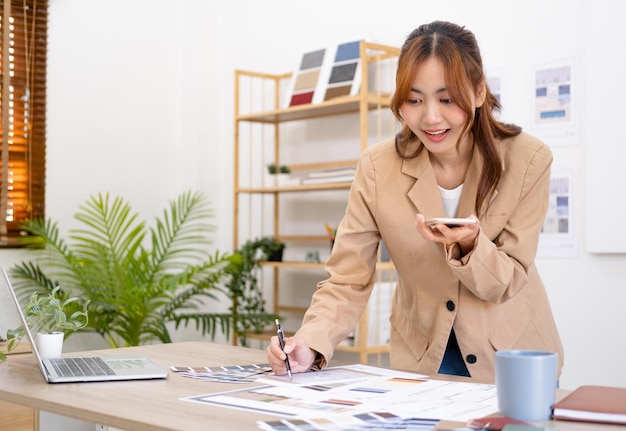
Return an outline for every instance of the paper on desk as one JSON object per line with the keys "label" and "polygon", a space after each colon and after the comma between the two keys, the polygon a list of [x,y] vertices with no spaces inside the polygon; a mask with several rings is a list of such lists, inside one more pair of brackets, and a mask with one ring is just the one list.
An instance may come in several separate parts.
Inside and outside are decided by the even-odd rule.
{"label": "paper on desk", "polygon": [[259,429],[269,431],[300,430],[303,431],[313,430],[320,431],[364,431],[397,430],[430,431],[437,425],[438,421],[418,418],[402,418],[383,412],[363,414],[339,416],[330,418],[306,419],[280,419],[273,421],[257,421]]}
{"label": "paper on desk", "polygon": [[315,385],[327,383],[334,384],[353,382],[386,376],[391,377],[413,379],[425,379],[427,376],[419,374],[397,371],[360,364],[353,364],[355,365],[330,367],[322,371],[312,371],[304,373],[298,373],[292,374],[292,380],[286,375],[279,376],[273,375],[264,376],[259,379],[259,382],[272,385],[305,386]]}
{"label": "paper on desk", "polygon": [[289,379],[262,378],[263,382],[271,384],[239,390],[182,398],[188,401],[241,409],[284,417],[301,418],[326,418],[342,415],[384,411],[402,417],[414,417],[463,421],[497,412],[495,385],[429,380],[421,375],[359,365],[345,367],[333,367],[319,372],[294,374],[295,384],[289,384]]}
{"label": "paper on desk", "polygon": [[171,366],[170,369],[182,376],[185,377],[207,381],[227,383],[249,383],[257,380],[262,375],[272,371],[269,364],[247,364],[245,365],[239,365],[212,367],[207,367]]}

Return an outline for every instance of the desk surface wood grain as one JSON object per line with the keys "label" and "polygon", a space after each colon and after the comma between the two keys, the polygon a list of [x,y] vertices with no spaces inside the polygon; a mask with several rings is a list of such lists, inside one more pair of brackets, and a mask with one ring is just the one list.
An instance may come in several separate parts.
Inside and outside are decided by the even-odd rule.
{"label": "desk surface wood grain", "polygon": [[[204,429],[258,430],[257,421],[276,420],[274,416],[211,406],[184,401],[179,398],[209,393],[238,389],[256,384],[240,385],[206,382],[183,377],[174,373],[161,380],[62,384],[46,384],[31,354],[11,356],[5,363],[0,364],[0,400],[18,404],[49,412],[126,430],[141,431],[187,431]],[[266,351],[205,342],[183,342],[90,352],[104,355],[133,354],[148,356],[166,369],[172,366],[211,366],[266,363]],[[546,422],[546,425],[563,431],[606,430],[617,430],[616,426],[568,422]],[[439,424],[438,429],[449,429],[463,424],[447,422]]]}
{"label": "desk surface wood grain", "polygon": [[[37,429],[37,412],[31,407],[0,401],[0,431],[32,431]],[[17,355],[30,353],[31,349],[29,343],[21,343],[14,348],[11,352],[7,352],[8,342],[0,342],[0,350],[9,355]],[[0,367],[3,365],[0,362]]]}
{"label": "desk surface wood grain", "polygon": [[[274,416],[260,415],[182,401],[178,398],[234,389],[233,384],[203,382],[170,373],[167,379],[153,380],[64,384],[46,384],[32,355],[16,355],[0,365],[0,399],[46,411],[91,422],[129,430],[193,430],[207,427],[212,423],[224,425],[225,429],[250,430],[257,429],[256,420],[271,420]],[[266,362],[265,351],[201,342],[190,342],[125,348],[125,349],[94,351],[102,355],[133,354],[148,356],[166,369],[172,365],[212,366]]]}

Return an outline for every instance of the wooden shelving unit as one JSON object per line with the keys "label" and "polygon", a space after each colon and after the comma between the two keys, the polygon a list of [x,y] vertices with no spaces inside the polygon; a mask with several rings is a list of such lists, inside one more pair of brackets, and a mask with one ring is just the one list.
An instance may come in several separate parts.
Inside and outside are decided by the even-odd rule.
{"label": "wooden shelving unit", "polygon": [[[360,46],[361,81],[359,94],[334,98],[321,103],[282,107],[286,89],[292,74],[270,74],[239,70],[235,71],[234,153],[233,242],[235,248],[255,235],[242,235],[242,226],[250,223],[252,218],[259,216],[241,208],[243,196],[264,196],[271,199],[269,229],[261,235],[272,235],[290,244],[316,242],[328,247],[328,238],[318,233],[291,235],[280,229],[285,221],[280,218],[281,199],[289,195],[305,193],[344,193],[346,198],[351,182],[316,184],[296,184],[269,186],[262,181],[262,171],[266,163],[270,161],[278,165],[287,164],[292,171],[335,168],[355,165],[360,154],[370,143],[370,132],[372,127],[382,128],[379,123],[373,125],[370,117],[378,112],[388,111],[395,72],[395,63],[399,54],[399,48],[361,41]],[[290,163],[282,157],[284,146],[292,143],[281,141],[281,128],[289,123],[293,128],[311,121],[344,115],[353,124],[358,122],[358,136],[347,160],[327,160],[303,163]],[[264,262],[264,271],[270,271],[273,286],[270,310],[278,314],[285,313],[303,314],[305,308],[282,302],[284,286],[279,285],[280,271],[319,271],[319,279],[324,278],[323,264],[300,261]],[[367,342],[367,336],[359,336],[351,346],[339,346],[338,349],[359,353],[361,362],[367,362],[367,355],[389,351],[387,344],[371,346]],[[269,145],[269,160],[261,160],[250,154],[250,148],[256,149],[257,145]],[[377,272],[395,277],[393,265],[387,262],[379,262]],[[357,333],[362,334],[369,333],[367,311],[361,320]],[[260,334],[250,334],[249,338],[266,339],[275,334],[274,329]],[[386,85],[380,85],[382,79],[386,79],[387,91],[383,90]],[[392,137],[391,131],[378,139]],[[307,145],[306,141],[296,145]],[[244,141],[248,143],[247,152]]]}

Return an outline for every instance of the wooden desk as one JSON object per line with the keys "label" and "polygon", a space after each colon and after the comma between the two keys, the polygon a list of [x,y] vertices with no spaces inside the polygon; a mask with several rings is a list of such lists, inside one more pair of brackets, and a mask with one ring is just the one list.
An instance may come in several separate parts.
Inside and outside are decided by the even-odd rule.
{"label": "wooden desk", "polygon": [[[0,365],[0,399],[45,411],[117,428],[135,431],[148,431],[173,430],[188,431],[209,429],[258,430],[256,420],[276,420],[275,416],[266,415],[181,401],[181,397],[238,389],[246,386],[223,383],[212,383],[186,378],[171,372],[167,379],[146,381],[65,384],[47,384],[41,375],[33,357],[29,355],[16,355]],[[266,351],[225,345],[201,342],[186,342],[126,348],[113,351],[109,350],[95,351],[101,354],[135,354],[148,356],[165,368],[171,365],[213,366],[237,364],[266,363]],[[621,428],[615,426],[569,422],[549,422],[546,424],[561,431],[604,430],[616,430]],[[463,424],[447,422],[439,425],[438,429],[449,429]]]}
{"label": "wooden desk", "polygon": [[[8,402],[0,401],[0,431],[33,431],[38,429],[38,413],[33,408]],[[28,343],[22,343],[6,354],[11,355],[17,355],[31,353],[31,349]],[[3,352],[7,352],[7,342],[0,342],[0,348]],[[0,362],[0,367],[3,365]]]}
{"label": "wooden desk", "polygon": [[[233,384],[203,382],[170,373],[167,379],[140,381],[63,384],[46,384],[31,354],[11,357],[0,366],[0,399],[45,411],[86,421],[134,431],[151,430],[192,430],[209,428],[211,424],[218,425],[216,429],[257,430],[256,420],[271,420],[273,416],[261,415],[180,401],[180,397],[233,389]],[[266,363],[265,351],[201,342],[191,342],[124,348],[113,351],[109,350],[95,351],[102,354],[134,354],[147,356],[165,368],[174,365],[216,366],[230,364]]]}

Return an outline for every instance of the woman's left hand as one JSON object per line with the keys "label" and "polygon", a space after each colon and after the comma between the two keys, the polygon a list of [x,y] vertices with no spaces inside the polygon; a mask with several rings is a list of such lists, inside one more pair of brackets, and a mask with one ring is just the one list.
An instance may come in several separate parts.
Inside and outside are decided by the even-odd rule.
{"label": "woman's left hand", "polygon": [[423,214],[417,214],[415,224],[417,232],[425,239],[429,241],[442,243],[447,246],[454,243],[458,243],[463,254],[466,254],[473,249],[477,237],[480,229],[480,225],[478,219],[474,215],[467,217],[478,220],[476,223],[455,227],[451,227],[444,224],[437,224],[429,227]]}

